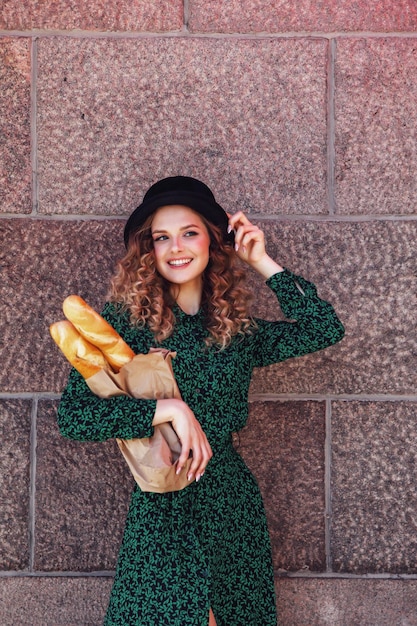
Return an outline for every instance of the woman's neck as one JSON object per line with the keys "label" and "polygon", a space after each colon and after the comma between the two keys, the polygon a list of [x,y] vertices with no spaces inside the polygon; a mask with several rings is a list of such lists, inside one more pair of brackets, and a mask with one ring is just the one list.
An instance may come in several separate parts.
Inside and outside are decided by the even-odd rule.
{"label": "woman's neck", "polygon": [[179,307],[188,315],[195,315],[199,310],[201,306],[202,294],[202,284],[198,285],[174,285],[171,293]]}

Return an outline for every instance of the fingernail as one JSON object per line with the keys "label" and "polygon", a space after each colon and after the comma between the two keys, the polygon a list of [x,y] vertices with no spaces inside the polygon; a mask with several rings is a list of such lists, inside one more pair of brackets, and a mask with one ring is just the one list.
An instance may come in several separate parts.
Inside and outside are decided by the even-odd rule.
{"label": "fingernail", "polygon": [[192,475],[191,473],[187,475],[187,480],[190,481],[191,481],[193,477],[193,473]]}
{"label": "fingernail", "polygon": [[232,230],[232,226],[229,224],[227,228],[227,233],[230,234]]}
{"label": "fingernail", "polygon": [[198,482],[200,480],[201,476],[202,475],[198,474],[196,476],[196,482]]}
{"label": "fingernail", "polygon": [[181,472],[183,468],[180,466],[179,465],[176,471],[176,475],[179,475]]}
{"label": "fingernail", "polygon": [[239,245],[237,244],[235,244],[235,251],[237,252],[239,249]]}

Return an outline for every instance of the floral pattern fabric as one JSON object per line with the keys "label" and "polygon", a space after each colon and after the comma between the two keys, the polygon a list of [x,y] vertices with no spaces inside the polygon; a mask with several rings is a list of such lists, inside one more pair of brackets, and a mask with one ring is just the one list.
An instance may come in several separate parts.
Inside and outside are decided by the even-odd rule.
{"label": "floral pattern fabric", "polygon": [[[201,480],[178,492],[163,494],[145,493],[134,487],[106,618],[104,626],[207,626],[209,609],[213,609],[218,626],[276,626],[277,621],[271,551],[265,513],[259,489],[253,476],[232,444],[232,434],[245,426],[248,415],[248,392],[253,368],[265,366],[322,349],[343,338],[344,330],[331,305],[319,298],[313,284],[286,270],[271,277],[267,283],[277,296],[283,313],[290,321],[269,321],[258,319],[256,330],[250,335],[236,336],[226,350],[205,346],[204,310],[191,317],[175,306],[176,324],[173,334],[160,345],[177,353],[173,363],[174,373],[183,399],[191,408],[205,431],[214,453]],[[155,401],[121,397],[104,400],[92,394],[80,375],[73,369],[62,397],[58,412],[58,425],[63,436],[82,441],[103,441],[110,438],[151,437]],[[136,353],[146,353],[156,343],[149,329],[132,326],[127,313],[122,313],[115,305],[107,303],[102,314]]]}

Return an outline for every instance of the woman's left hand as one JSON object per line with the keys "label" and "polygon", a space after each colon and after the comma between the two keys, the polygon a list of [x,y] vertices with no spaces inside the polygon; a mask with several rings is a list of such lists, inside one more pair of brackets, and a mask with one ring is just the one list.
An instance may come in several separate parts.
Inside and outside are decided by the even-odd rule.
{"label": "woman's left hand", "polygon": [[251,223],[244,213],[240,211],[232,215],[229,215],[229,229],[235,231],[235,251],[238,257],[249,265],[263,276],[267,278],[278,272],[283,271],[283,267],[276,263],[266,252],[264,234],[260,228]]}
{"label": "woman's left hand", "polygon": [[264,258],[266,254],[264,235],[263,231],[258,227],[251,223],[244,213],[240,211],[229,217],[229,228],[235,230],[235,250],[238,257],[250,265],[256,264]]}
{"label": "woman's left hand", "polygon": [[258,262],[266,255],[265,246],[265,238],[262,230],[250,222],[243,212],[239,211],[229,217],[229,228],[235,231],[235,250],[238,257],[250,265]]}

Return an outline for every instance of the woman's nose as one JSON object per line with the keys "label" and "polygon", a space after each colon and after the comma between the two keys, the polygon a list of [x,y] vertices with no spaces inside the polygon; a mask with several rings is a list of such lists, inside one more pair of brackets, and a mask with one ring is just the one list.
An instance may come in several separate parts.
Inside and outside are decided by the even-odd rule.
{"label": "woman's nose", "polygon": [[182,249],[182,245],[181,238],[180,236],[174,236],[172,239],[172,251],[175,252],[179,251]]}

